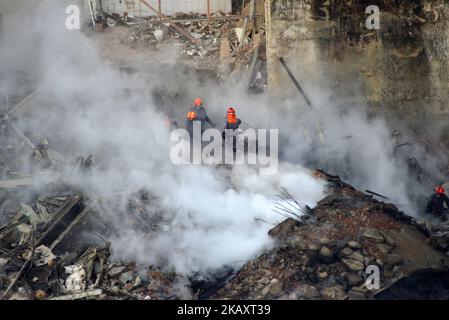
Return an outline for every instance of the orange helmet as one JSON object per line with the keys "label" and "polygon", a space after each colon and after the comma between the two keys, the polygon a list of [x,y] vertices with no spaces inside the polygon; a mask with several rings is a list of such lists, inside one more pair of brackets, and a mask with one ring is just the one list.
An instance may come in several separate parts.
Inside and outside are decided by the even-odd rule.
{"label": "orange helmet", "polygon": [[442,195],[445,193],[445,189],[441,186],[437,186],[435,190],[437,194]]}
{"label": "orange helmet", "polygon": [[191,111],[187,113],[187,119],[193,121],[195,120],[197,116],[196,113],[197,112]]}
{"label": "orange helmet", "polygon": [[196,98],[194,101],[194,105],[197,107],[203,105],[203,100],[199,98]]}
{"label": "orange helmet", "polygon": [[229,109],[228,107],[227,114],[227,122],[231,124],[235,124],[237,121],[236,113],[235,112],[234,108],[230,107]]}

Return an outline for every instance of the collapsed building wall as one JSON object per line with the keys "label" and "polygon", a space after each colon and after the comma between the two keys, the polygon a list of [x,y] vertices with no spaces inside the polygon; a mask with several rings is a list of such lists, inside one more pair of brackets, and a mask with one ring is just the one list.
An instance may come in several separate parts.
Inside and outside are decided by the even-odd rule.
{"label": "collapsed building wall", "polygon": [[[449,117],[448,94],[447,88],[449,69],[447,55],[449,43],[449,34],[447,30],[447,19],[449,12],[449,3],[440,0],[392,1],[290,0],[266,0],[267,37],[267,55],[270,93],[274,96],[280,96],[295,99],[300,99],[287,74],[277,59],[283,56],[307,91],[322,90],[330,91],[356,105],[369,104],[371,113],[386,114],[403,119],[414,129],[422,129],[429,123],[439,122],[439,129],[443,129]],[[366,24],[371,12],[366,12],[369,5],[377,5],[380,11],[380,29],[369,29]]]}
{"label": "collapsed building wall", "polygon": [[[208,13],[208,0],[191,0],[187,1],[183,0],[146,0],[146,2],[155,8],[160,9],[161,12],[166,15],[172,15],[181,12],[187,13],[192,12],[204,14]],[[123,1],[119,0],[103,0],[101,3],[104,10],[108,12],[122,14],[126,12],[131,15],[138,17],[154,16],[155,12],[151,11],[141,0],[127,0]],[[210,8],[211,12],[218,12],[216,11],[229,12],[232,10],[232,5],[231,0],[210,0]]]}

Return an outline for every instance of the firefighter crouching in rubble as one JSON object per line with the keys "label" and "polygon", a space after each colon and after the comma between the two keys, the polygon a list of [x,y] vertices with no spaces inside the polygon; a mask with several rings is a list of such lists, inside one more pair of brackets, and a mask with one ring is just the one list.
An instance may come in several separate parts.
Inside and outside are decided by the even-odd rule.
{"label": "firefighter crouching in rubble", "polygon": [[449,203],[449,199],[447,195],[445,194],[445,190],[442,186],[438,186],[435,190],[435,192],[431,197],[428,202],[426,208],[426,213],[429,213],[434,215],[435,216],[440,218],[446,222],[447,218],[446,214],[448,213]]}
{"label": "firefighter crouching in rubble", "polygon": [[226,124],[225,122],[223,133],[222,132],[223,142],[224,142],[226,138],[226,130],[233,130],[234,134],[233,132],[232,139],[233,151],[236,152],[236,143],[237,143],[235,134],[235,130],[239,129],[239,125],[240,126],[242,122],[238,117],[237,119],[236,113],[234,108],[230,107],[227,111],[227,115]]}
{"label": "firefighter crouching in rubble", "polygon": [[195,121],[200,121],[201,123],[201,132],[205,131],[204,130],[205,123],[209,123],[210,125],[214,127],[215,125],[210,119],[207,114],[206,110],[203,106],[203,102],[202,99],[197,98],[194,102],[194,107],[187,113],[186,128],[190,134],[191,140],[193,137],[193,125]]}

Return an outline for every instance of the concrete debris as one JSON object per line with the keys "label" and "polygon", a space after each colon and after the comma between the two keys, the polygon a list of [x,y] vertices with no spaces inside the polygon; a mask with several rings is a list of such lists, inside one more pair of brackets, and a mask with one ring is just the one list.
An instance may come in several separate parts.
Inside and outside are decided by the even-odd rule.
{"label": "concrete debris", "polygon": [[346,293],[343,287],[341,286],[336,286],[332,287],[325,288],[319,293],[321,293],[321,297],[326,300],[341,300],[345,297]]}
{"label": "concrete debris", "polygon": [[[277,247],[246,263],[232,280],[211,297],[218,299],[268,299],[272,298],[287,299],[355,299],[360,300],[378,298],[395,286],[402,286],[400,279],[431,270],[435,276],[449,268],[449,258],[445,253],[447,249],[440,250],[436,242],[433,246],[426,237],[425,228],[417,221],[409,218],[392,205],[378,201],[356,190],[351,186],[321,171],[314,173],[333,184],[331,193],[313,209],[313,219],[309,219],[300,224],[289,218],[272,229],[269,234],[277,239]],[[380,268],[379,289],[367,290],[365,282],[368,278],[370,266]],[[270,275],[267,279],[259,275],[262,269]],[[276,279],[274,289],[270,279]],[[369,212],[369,219],[365,218],[365,212]],[[446,234],[443,239],[449,239]]]}
{"label": "concrete debris", "polygon": [[382,242],[384,241],[384,237],[382,235],[378,230],[374,229],[368,229],[364,232],[363,237],[370,239],[372,239],[377,242]]}
{"label": "concrete debris", "polygon": [[171,21],[176,21],[176,25],[187,33],[189,37],[196,41],[192,41],[171,28],[174,23],[168,23],[163,19],[147,19],[146,22],[131,26],[128,42],[132,48],[140,47],[144,48],[153,47],[158,50],[164,50],[163,43],[181,43],[181,54],[187,57],[186,63],[192,63],[199,68],[215,71],[220,79],[227,80],[231,75],[241,77],[252,68],[250,78],[251,90],[264,91],[267,85],[267,80],[265,44],[263,40],[265,32],[262,28],[254,29],[254,25],[250,24],[242,44],[242,32],[241,21],[230,17],[226,20],[226,16],[219,19],[208,21],[201,20],[201,16],[190,16],[179,20],[173,17]]}
{"label": "concrete debris", "polygon": [[320,294],[316,287],[310,285],[304,284],[306,285],[300,285],[295,289],[293,293],[289,295],[289,299],[296,300],[300,300],[304,299],[305,300],[309,300],[318,299],[320,296]]}
{"label": "concrete debris", "polygon": [[355,241],[349,241],[348,244],[349,247],[353,249],[360,249],[361,247],[360,243],[359,243]]}
{"label": "concrete debris", "polygon": [[77,292],[82,291],[86,289],[86,272],[83,266],[79,264],[75,264],[75,265],[63,267],[65,268],[65,273],[69,274],[69,275],[66,280],[64,285],[67,292]]}
{"label": "concrete debris", "polygon": [[279,295],[279,293],[281,293],[283,287],[283,283],[276,279],[272,279],[264,288],[262,291],[262,294],[266,296],[266,295],[270,295],[275,296]]}
{"label": "concrete debris", "polygon": [[158,29],[153,32],[154,37],[156,41],[161,42],[164,38],[164,31],[162,29]]}
{"label": "concrete debris", "polygon": [[199,33],[193,32],[191,32],[192,37],[194,37],[194,38],[199,40],[203,38],[203,35]]}
{"label": "concrete debris", "polygon": [[[110,242],[103,246],[90,246],[82,251],[71,245],[70,236],[77,226],[71,226],[87,207],[89,199],[77,193],[38,198],[35,203],[22,204],[22,209],[16,212],[9,222],[0,227],[0,289],[4,299],[37,299],[41,300],[92,299],[175,299],[187,296],[202,299],[370,299],[383,295],[405,278],[424,271],[442,272],[449,267],[449,232],[444,225],[434,225],[429,238],[424,224],[408,218],[392,205],[374,199],[331,176],[327,176],[324,172],[316,172],[334,186],[328,196],[319,202],[311,211],[308,219],[299,221],[290,217],[268,232],[277,241],[277,245],[253,260],[248,261],[237,273],[232,269],[219,271],[209,282],[151,266],[145,271],[133,265],[110,260]],[[380,273],[380,288],[373,291],[366,288],[367,266],[378,266]],[[131,201],[130,208],[143,210],[138,201]],[[140,223],[136,215],[136,224],[141,227],[149,223]],[[186,292],[181,295],[180,284],[184,286]],[[370,219],[363,218],[368,211]],[[149,199],[143,193],[141,199]]]}
{"label": "concrete debris", "polygon": [[363,289],[355,287],[348,292],[348,298],[351,300],[366,300],[367,298],[367,291]]}
{"label": "concrete debris", "polygon": [[239,42],[239,43],[247,39],[246,38],[246,36],[244,40],[243,29],[244,28],[234,28],[235,33]]}
{"label": "concrete debris", "polygon": [[363,263],[359,261],[348,259],[342,259],[342,261],[350,270],[355,271],[360,271],[364,269],[365,267]]}
{"label": "concrete debris", "polygon": [[114,277],[119,275],[126,270],[126,267],[122,266],[118,266],[120,267],[115,267],[111,268],[108,272],[108,274],[110,277]]}

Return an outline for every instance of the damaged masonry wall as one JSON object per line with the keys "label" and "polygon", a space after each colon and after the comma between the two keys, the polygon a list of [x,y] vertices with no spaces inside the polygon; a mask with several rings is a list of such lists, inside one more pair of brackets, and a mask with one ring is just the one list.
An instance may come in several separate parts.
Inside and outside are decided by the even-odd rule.
{"label": "damaged masonry wall", "polygon": [[[449,116],[448,95],[448,78],[449,68],[447,56],[449,41],[448,37],[447,18],[449,11],[449,3],[440,0],[399,1],[279,0],[266,0],[267,26],[267,52],[270,90],[272,95],[300,99],[285,71],[277,59],[283,56],[306,90],[330,90],[335,94],[356,105],[369,104],[371,113],[397,115],[415,129],[423,128],[423,122],[428,123],[438,119],[442,129]],[[368,30],[365,23],[369,15],[365,11],[369,5],[377,5],[380,10],[380,29]]]}

